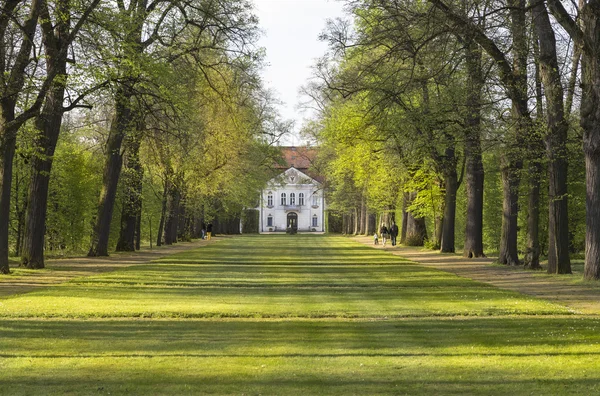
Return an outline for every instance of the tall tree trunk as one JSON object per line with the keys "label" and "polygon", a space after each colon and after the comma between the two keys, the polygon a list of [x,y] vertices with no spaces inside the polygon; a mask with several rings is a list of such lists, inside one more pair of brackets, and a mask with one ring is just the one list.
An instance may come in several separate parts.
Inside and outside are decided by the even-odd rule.
{"label": "tall tree trunk", "polygon": [[[67,79],[66,72],[67,52],[57,57],[60,52],[60,39],[46,37],[45,41],[46,47],[48,69],[57,69],[57,75],[62,77],[54,80],[50,89],[47,94],[43,110],[36,120],[35,124],[38,134],[34,144],[36,152],[31,159],[32,174],[30,179],[23,249],[21,256],[22,265],[32,269],[44,268],[44,243],[46,224],[49,183],[54,154],[61,128],[64,110],[63,105]],[[68,20],[65,24],[60,24],[61,28],[60,36],[66,35],[68,31]],[[45,31],[45,35],[54,34],[51,29],[47,28],[50,32]],[[54,49],[50,46],[54,44]]]}
{"label": "tall tree trunk", "polygon": [[405,245],[406,241],[408,225],[408,215],[407,208],[409,199],[409,193],[405,192],[403,194],[402,215],[402,219],[401,232],[400,243]]}
{"label": "tall tree trunk", "polygon": [[562,274],[571,273],[571,269],[569,253],[568,207],[567,176],[568,165],[567,152],[567,137],[568,125],[564,115],[563,99],[564,95],[556,51],[556,42],[554,32],[544,3],[536,2],[533,7],[534,21],[539,42],[539,58],[541,79],[544,85],[547,105],[547,115],[548,133],[546,139],[546,149],[549,160],[549,234],[548,273],[557,273]]}
{"label": "tall tree trunk", "polygon": [[600,14],[597,9],[599,5],[597,1],[590,3],[583,9],[582,18],[586,39],[594,45],[594,51],[585,51],[582,58],[582,83],[581,124],[583,131],[583,144],[586,166],[586,242],[584,278],[596,280],[600,278],[600,87]]}
{"label": "tall tree trunk", "polygon": [[[41,103],[21,113],[17,119],[15,111],[18,99],[24,85],[26,70],[32,59],[31,53],[41,5],[41,0],[33,0],[30,4],[29,15],[25,21],[19,21],[14,11],[20,2],[14,1],[5,1],[0,7],[0,57],[3,61],[0,65],[0,192],[0,273],[5,274],[10,272],[8,259],[9,255],[9,226],[11,187],[13,172],[13,160],[15,152],[16,136],[21,125],[28,119],[34,116]],[[12,38],[16,52],[9,55],[16,58],[9,68],[7,49],[5,45],[7,28],[11,21],[15,22],[21,30],[20,42],[14,42],[16,37]],[[48,74],[47,81],[51,81],[52,77]],[[45,93],[40,91],[41,96]]]}
{"label": "tall tree trunk", "polygon": [[[9,242],[8,238],[9,228],[10,202],[13,160],[15,151],[16,138],[15,137],[16,131],[5,131],[0,131],[0,198],[0,273],[7,274],[10,272],[8,259],[9,255]],[[2,114],[6,117],[6,113]],[[0,123],[0,128],[3,126]]]}
{"label": "tall tree trunk", "polygon": [[519,173],[521,166],[516,165],[513,161],[503,160],[502,170],[501,168],[503,189],[503,212],[501,238],[499,256],[499,263],[510,265],[519,265],[517,246],[518,226],[517,222],[518,210],[518,193],[520,181]]}
{"label": "tall tree trunk", "polygon": [[[50,175],[53,161],[53,157],[62,124],[64,92],[66,80],[57,79],[52,90],[48,94],[42,113],[35,123],[39,133],[35,143],[38,152],[31,158],[32,174],[30,180],[23,250],[21,256],[22,265],[32,269],[44,268],[44,249],[45,227],[47,215],[47,205]],[[66,58],[63,69],[66,73]]]}
{"label": "tall tree trunk", "polygon": [[135,248],[136,250],[140,250],[141,246],[141,227],[142,209],[140,205],[139,211],[136,217],[136,223],[135,244]]}
{"label": "tall tree trunk", "polygon": [[530,150],[528,170],[529,174],[529,193],[527,227],[527,244],[524,259],[524,267],[531,269],[541,269],[540,256],[541,252],[539,234],[540,204],[540,196],[542,172],[543,150],[543,141],[540,130],[543,129],[544,105],[541,77],[540,78],[539,45],[536,32],[534,32],[532,41],[534,54],[535,74],[536,120],[536,125],[528,141],[528,145]]}
{"label": "tall tree trunk", "polygon": [[518,228],[517,220],[519,207],[518,203],[520,180],[520,173],[523,163],[523,152],[525,139],[532,130],[528,107],[527,82],[527,68],[528,46],[524,0],[509,0],[511,20],[510,30],[513,38],[512,97],[512,114],[514,122],[512,133],[508,138],[508,145],[504,156],[502,169],[503,189],[503,213],[499,263],[510,265],[519,265],[517,244]]}
{"label": "tall tree trunk", "polygon": [[131,104],[131,98],[133,94],[131,89],[122,84],[118,87],[115,99],[115,114],[112,121],[106,148],[106,157],[104,170],[102,187],[98,207],[98,212],[93,230],[92,244],[87,256],[108,256],[108,246],[111,223],[118,183],[121,171],[123,154],[122,151],[122,142],[131,127],[131,117],[132,113]]}
{"label": "tall tree trunk", "polygon": [[174,182],[170,184],[169,192],[167,200],[167,207],[165,223],[164,230],[164,241],[165,245],[171,245],[177,242],[177,231],[179,210],[180,198],[180,190],[178,184]]}
{"label": "tall tree trunk", "polygon": [[484,170],[482,158],[481,137],[481,121],[483,78],[481,63],[482,57],[481,49],[475,42],[469,40],[467,46],[466,62],[467,70],[467,96],[466,105],[467,113],[465,123],[467,127],[465,131],[465,144],[464,148],[465,162],[466,190],[467,201],[464,257],[472,258],[477,257],[485,257],[483,249],[483,214]]}
{"label": "tall tree trunk", "polygon": [[528,227],[527,250],[525,254],[524,261],[525,267],[532,269],[541,269],[540,262],[539,220],[540,218],[540,181],[543,169],[541,159],[538,155],[537,158],[530,159],[529,168],[529,182],[530,186],[528,208]]}
{"label": "tall tree trunk", "polygon": [[445,173],[445,198],[443,221],[442,220],[441,232],[440,251],[443,253],[455,253],[455,228],[456,206],[456,197],[458,186],[458,179],[456,171],[456,164],[448,168]]}
{"label": "tall tree trunk", "polygon": [[125,161],[123,173],[123,180],[124,190],[122,208],[120,233],[116,248],[117,251],[135,251],[135,238],[137,225],[142,203],[142,186],[143,170],[139,156],[139,152],[141,141],[141,133],[142,127],[140,120],[136,133],[131,134],[125,138]]}
{"label": "tall tree trunk", "polygon": [[161,215],[157,232],[157,238],[156,245],[160,246],[162,245],[164,229],[167,213],[168,197],[168,193],[170,188],[170,184],[168,174],[165,177],[163,193],[161,209]]}

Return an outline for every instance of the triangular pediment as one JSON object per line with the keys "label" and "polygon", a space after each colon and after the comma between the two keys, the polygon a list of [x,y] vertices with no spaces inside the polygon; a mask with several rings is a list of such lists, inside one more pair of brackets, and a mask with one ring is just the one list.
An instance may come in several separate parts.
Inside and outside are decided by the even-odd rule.
{"label": "triangular pediment", "polygon": [[269,185],[282,185],[295,184],[306,185],[310,184],[315,185],[321,185],[321,183],[313,178],[293,167],[289,167],[286,171],[275,177],[268,182]]}

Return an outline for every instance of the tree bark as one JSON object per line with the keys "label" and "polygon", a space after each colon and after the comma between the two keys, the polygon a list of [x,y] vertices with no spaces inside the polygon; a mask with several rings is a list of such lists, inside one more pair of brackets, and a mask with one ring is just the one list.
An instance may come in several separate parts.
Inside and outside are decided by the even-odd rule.
{"label": "tree bark", "polygon": [[400,244],[405,244],[406,240],[408,225],[408,214],[407,209],[409,197],[409,193],[403,192],[402,216],[401,235],[400,240]]}
{"label": "tree bark", "polygon": [[547,120],[548,130],[546,138],[546,149],[549,160],[549,234],[548,273],[566,274],[571,272],[569,249],[567,173],[568,169],[567,148],[567,138],[568,124],[564,116],[564,107],[563,100],[564,94],[556,51],[556,42],[554,33],[545,4],[541,2],[536,2],[533,8],[534,22],[539,42],[539,58],[541,79],[544,85],[547,105]]}
{"label": "tree bark", "polygon": [[581,88],[582,86],[580,117],[580,124],[583,130],[583,144],[586,166],[586,253],[584,271],[584,278],[590,280],[600,280],[600,91],[598,87],[600,87],[600,1],[592,0],[580,5],[581,26],[576,23],[558,0],[548,0],[547,4],[553,15],[573,39],[580,47],[582,52],[581,65]]}
{"label": "tree bark", "polygon": [[466,62],[467,70],[467,94],[466,105],[467,113],[465,122],[466,126],[464,151],[465,159],[466,194],[467,200],[466,223],[464,253],[464,257],[472,258],[477,257],[485,257],[483,246],[483,216],[484,170],[482,158],[481,137],[481,122],[482,100],[483,78],[481,65],[482,55],[481,50],[475,42],[469,40],[467,46]]}
{"label": "tree bark", "polygon": [[591,1],[584,7],[582,15],[582,23],[585,28],[585,35],[589,42],[594,44],[594,51],[585,51],[582,57],[582,81],[581,124],[583,131],[583,143],[586,165],[586,244],[584,278],[592,280],[600,280],[600,88],[600,1]]}
{"label": "tree bark", "polygon": [[157,238],[156,245],[161,246],[163,241],[163,237],[164,229],[167,213],[168,198],[168,194],[170,187],[170,183],[168,173],[165,176],[162,201],[161,210],[161,215],[157,232]]}
{"label": "tree bark", "polygon": [[133,95],[132,91],[124,85],[120,84],[117,90],[115,101],[115,114],[112,121],[106,148],[106,155],[102,187],[98,207],[98,211],[92,237],[92,244],[87,256],[108,256],[108,245],[110,232],[110,228],[118,184],[122,166],[122,142],[130,128],[132,111],[130,102]]}
{"label": "tree bark", "polygon": [[170,183],[169,191],[167,199],[167,207],[165,223],[164,230],[164,241],[165,245],[172,245],[173,243],[177,243],[177,230],[179,209],[180,199],[180,193],[179,186],[175,183]]}
{"label": "tree bark", "polygon": [[520,264],[518,257],[517,245],[518,227],[517,221],[518,211],[518,192],[520,181],[519,172],[521,167],[517,165],[512,161],[503,160],[502,172],[503,196],[503,213],[500,248],[498,261],[502,264],[513,265],[515,266]]}
{"label": "tree bark", "polygon": [[32,171],[29,190],[23,249],[21,256],[21,264],[31,269],[39,269],[44,268],[44,244],[49,183],[53,161],[53,157],[60,133],[64,111],[63,105],[67,80],[67,74],[66,67],[68,55],[67,48],[70,43],[66,40],[70,30],[70,12],[68,2],[59,1],[59,9],[60,17],[57,26],[53,27],[50,22],[50,16],[48,7],[46,3],[42,6],[41,23],[46,53],[46,64],[48,70],[52,70],[58,78],[54,79],[46,97],[45,103],[41,113],[36,119],[35,126],[38,132],[37,138],[34,143],[35,151],[31,161]]}
{"label": "tree bark", "polygon": [[[4,2],[0,8],[0,59],[3,59],[0,72],[0,209],[0,273],[6,274],[10,272],[8,259],[9,253],[9,227],[11,187],[13,172],[13,160],[15,152],[16,136],[21,125],[28,119],[34,116],[33,107],[29,109],[28,115],[24,112],[19,115],[19,120],[16,116],[16,107],[19,96],[25,83],[25,70],[32,60],[30,56],[33,44],[41,4],[40,0],[33,0],[30,5],[29,15],[19,28],[21,32],[21,39],[19,43],[13,43],[16,50],[14,62],[9,66],[6,43],[6,33],[14,15],[16,9],[20,2],[13,0]],[[15,19],[16,24],[21,22]],[[49,75],[47,80],[51,79]]]}
{"label": "tree bark", "polygon": [[125,139],[125,161],[123,173],[123,180],[124,190],[122,208],[120,233],[116,248],[117,251],[135,251],[137,222],[140,216],[142,201],[142,186],[143,170],[139,156],[139,152],[141,141],[141,124],[139,124],[136,132],[132,134]]}
{"label": "tree bark", "polygon": [[455,228],[456,206],[456,198],[458,186],[458,177],[456,171],[456,167],[455,165],[448,168],[445,173],[445,197],[443,221],[441,227],[442,231],[441,232],[440,251],[443,253],[455,253]]}

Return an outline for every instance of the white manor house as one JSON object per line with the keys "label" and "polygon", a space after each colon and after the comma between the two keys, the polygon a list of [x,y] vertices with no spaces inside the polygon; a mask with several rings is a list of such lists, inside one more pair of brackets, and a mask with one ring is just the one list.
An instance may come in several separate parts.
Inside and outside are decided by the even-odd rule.
{"label": "white manor house", "polygon": [[317,180],[318,176],[310,177],[309,172],[310,164],[315,154],[315,150],[302,147],[282,147],[282,153],[288,167],[282,168],[282,173],[270,180],[261,194],[259,231],[262,233],[283,232],[290,228],[300,232],[325,232],[325,203],[321,182]]}

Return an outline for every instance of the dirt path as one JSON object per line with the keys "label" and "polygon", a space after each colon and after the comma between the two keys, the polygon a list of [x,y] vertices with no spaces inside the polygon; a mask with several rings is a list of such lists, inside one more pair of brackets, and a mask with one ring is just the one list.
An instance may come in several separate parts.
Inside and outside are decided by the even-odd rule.
{"label": "dirt path", "polygon": [[[436,251],[424,250],[419,248],[399,246],[393,247],[388,244],[384,249],[381,244],[373,248],[382,249],[420,264],[453,273],[459,276],[494,285],[500,288],[511,290],[549,300],[572,308],[578,312],[588,314],[600,314],[600,283],[583,281],[580,275],[549,275],[541,271],[527,271],[520,267],[512,267],[493,265],[494,258],[472,259],[467,259],[455,254],[442,254]],[[355,237],[358,242],[373,246],[372,237]]]}
{"label": "dirt path", "polygon": [[156,259],[217,242],[223,238],[215,238],[210,241],[202,240],[197,240],[190,242],[182,242],[169,246],[154,247],[153,249],[143,248],[139,251],[134,253],[113,253],[108,257],[82,257],[46,260],[46,268],[42,270],[28,270],[11,266],[12,273],[8,275],[0,275],[0,298],[15,294],[19,294],[31,291],[54,284],[63,283],[75,278],[89,276],[100,273],[114,271],[124,267],[147,263]]}

